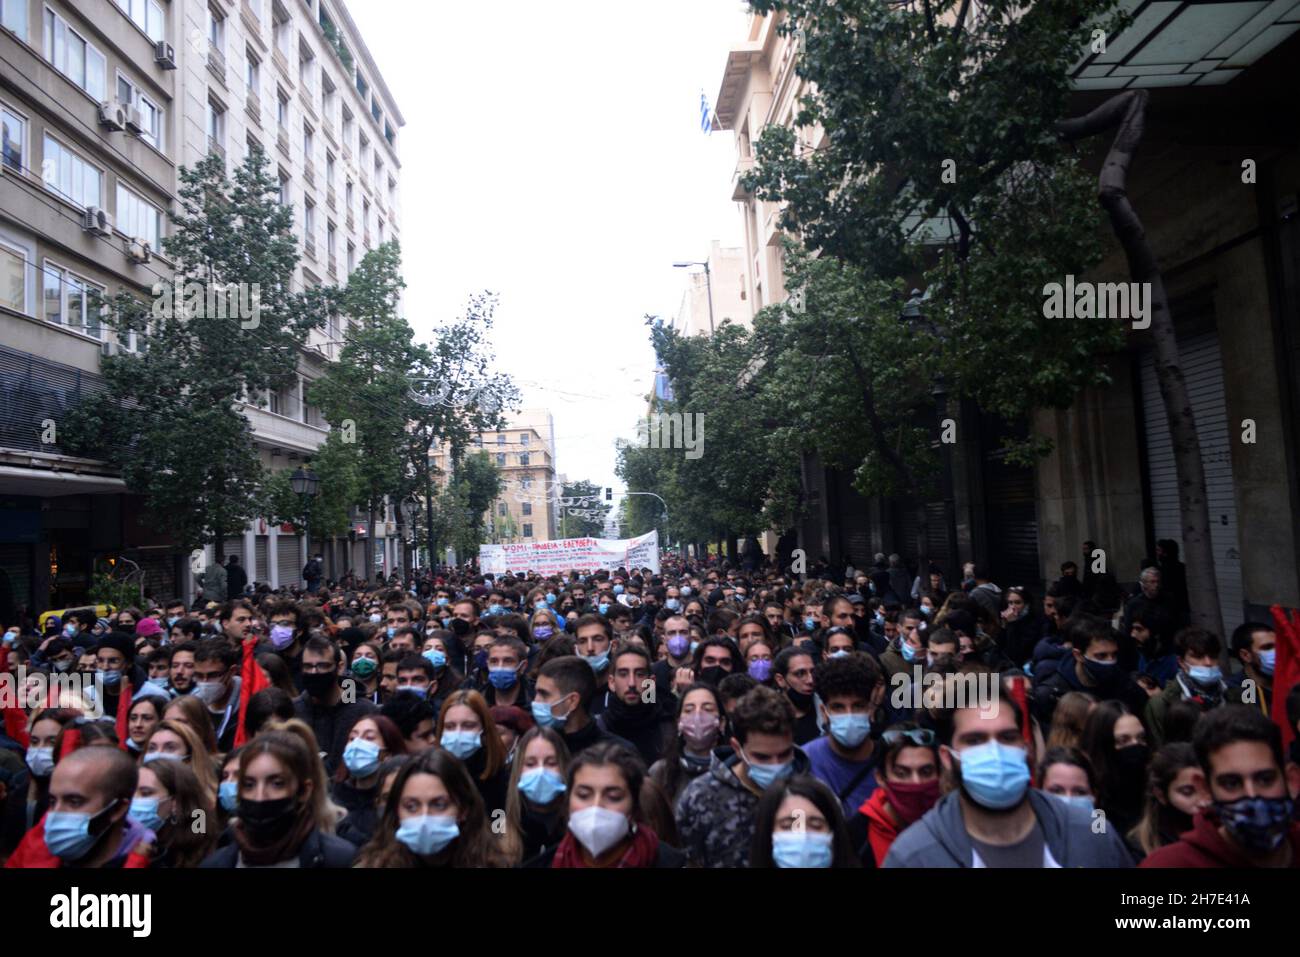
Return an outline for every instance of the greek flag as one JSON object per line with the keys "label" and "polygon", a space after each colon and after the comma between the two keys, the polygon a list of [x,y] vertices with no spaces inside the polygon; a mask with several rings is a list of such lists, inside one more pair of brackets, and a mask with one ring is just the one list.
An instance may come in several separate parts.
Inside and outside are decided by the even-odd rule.
{"label": "greek flag", "polygon": [[710,107],[705,93],[702,90],[700,102],[700,125],[701,131],[707,133],[711,132],[713,112]]}

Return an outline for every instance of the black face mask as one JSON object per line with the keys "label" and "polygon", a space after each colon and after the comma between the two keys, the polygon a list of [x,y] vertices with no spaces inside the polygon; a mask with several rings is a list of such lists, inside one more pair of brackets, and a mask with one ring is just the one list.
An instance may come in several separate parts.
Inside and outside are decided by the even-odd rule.
{"label": "black face mask", "polygon": [[720,666],[712,666],[701,669],[698,676],[700,681],[715,687],[727,676],[730,672]]}
{"label": "black face mask", "polygon": [[1115,757],[1116,766],[1122,781],[1129,789],[1141,790],[1145,782],[1146,774],[1146,768],[1150,753],[1148,745],[1131,745],[1115,750]]}
{"label": "black face mask", "polygon": [[241,825],[247,834],[258,844],[271,844],[283,837],[291,828],[296,820],[297,798],[293,796],[277,799],[259,801],[246,799],[241,796],[237,804],[237,815]]}
{"label": "black face mask", "polygon": [[791,687],[786,689],[786,694],[790,701],[798,710],[806,713],[812,708],[813,704],[814,695],[810,693],[805,694],[797,691]]}
{"label": "black face mask", "polygon": [[338,677],[335,672],[320,674],[303,674],[303,687],[311,698],[322,699],[327,697],[332,689],[337,683]]}

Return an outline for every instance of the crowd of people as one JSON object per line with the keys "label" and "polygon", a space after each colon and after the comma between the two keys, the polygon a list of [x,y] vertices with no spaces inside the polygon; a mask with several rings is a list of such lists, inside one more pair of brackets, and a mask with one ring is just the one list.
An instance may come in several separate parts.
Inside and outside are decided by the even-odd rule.
{"label": "crowd of people", "polygon": [[[1298,621],[1246,622],[1226,638],[1188,625],[1189,605],[1176,557],[1164,543],[1129,595],[1111,578],[1067,564],[1043,597],[992,583],[986,570],[969,564],[951,589],[939,567],[912,574],[898,556],[878,556],[870,569],[816,567],[807,576],[771,565],[663,557],[661,574],[647,569],[491,576],[452,567],[379,583],[321,580],[319,563],[307,589],[255,590],[242,577],[219,576],[227,591],[121,609],[102,619],[89,609],[7,629],[0,653],[0,676],[30,693],[6,702],[0,748],[0,856],[8,867],[492,867],[1299,867],[1300,686],[1274,689],[1280,634],[1296,647]],[[974,675],[994,694],[971,700],[955,692]],[[1274,694],[1285,698],[1285,726],[1272,720]]]}

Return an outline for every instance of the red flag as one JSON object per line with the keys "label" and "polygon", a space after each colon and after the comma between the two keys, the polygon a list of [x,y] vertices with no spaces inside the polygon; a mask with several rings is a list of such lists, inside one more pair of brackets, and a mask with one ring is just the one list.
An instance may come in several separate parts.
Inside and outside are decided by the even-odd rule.
{"label": "red flag", "polygon": [[[3,711],[4,730],[6,735],[21,745],[24,749],[28,747],[30,739],[27,729],[27,716],[20,706],[15,702],[4,706]],[[0,675],[8,672],[9,647],[0,645]]]}
{"label": "red flag", "polygon": [[1273,693],[1271,718],[1281,729],[1284,755],[1295,736],[1295,729],[1287,720],[1286,699],[1292,687],[1300,682],[1300,612],[1292,610],[1288,621],[1288,612],[1279,605],[1273,605],[1270,610],[1276,626],[1277,642],[1277,653],[1272,685]]}
{"label": "red flag", "polygon": [[247,741],[246,724],[246,713],[251,696],[262,689],[270,687],[271,683],[265,672],[256,663],[254,650],[258,642],[257,637],[250,637],[243,640],[243,658],[241,670],[241,687],[237,729],[234,741],[235,748],[241,746]]}
{"label": "red flag", "polygon": [[[1021,676],[1015,676],[1009,679],[1010,693],[1022,715],[1022,725],[1021,730],[1028,749],[1033,749],[1034,745],[1033,727],[1032,720],[1028,704],[1026,687],[1028,683],[1028,678]],[[1031,766],[1031,786],[1036,786],[1036,770]]]}
{"label": "red flag", "polygon": [[123,750],[128,750],[127,745],[129,722],[129,714],[133,692],[131,682],[124,678],[121,683],[116,715],[116,732],[119,743],[119,747]]}

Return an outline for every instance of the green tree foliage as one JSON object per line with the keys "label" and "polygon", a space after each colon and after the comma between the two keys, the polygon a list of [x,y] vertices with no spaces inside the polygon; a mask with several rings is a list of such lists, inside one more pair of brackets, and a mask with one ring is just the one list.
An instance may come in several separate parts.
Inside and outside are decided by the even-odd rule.
{"label": "green tree foliage", "polygon": [[[242,402],[293,382],[300,348],[310,330],[329,307],[328,290],[289,291],[297,257],[290,209],[278,203],[278,182],[270,176],[265,154],[255,148],[229,180],[222,159],[212,155],[180,173],[180,212],[173,212],[171,234],[161,244],[174,265],[173,282],[154,285],[152,302],[123,292],[104,305],[104,321],[123,341],[134,332],[143,346],[140,353],[105,357],[102,366],[107,392],[74,408],[60,425],[61,441],[70,452],[107,461],[119,469],[130,491],[143,496],[149,511],[182,548],[191,549],[244,526],[258,513],[262,472]],[[258,294],[252,318],[240,315],[232,290]],[[205,297],[185,295],[199,283]]]}
{"label": "green tree foliage", "polygon": [[316,541],[333,536],[345,536],[349,529],[352,509],[361,498],[360,470],[356,446],[343,442],[343,433],[334,429],[313,458],[310,467],[318,479],[317,493],[308,505],[291,489],[291,470],[286,469],[267,473],[263,484],[267,515],[274,524],[290,522],[297,528],[309,527],[312,538]]}

